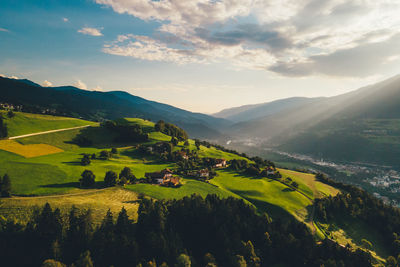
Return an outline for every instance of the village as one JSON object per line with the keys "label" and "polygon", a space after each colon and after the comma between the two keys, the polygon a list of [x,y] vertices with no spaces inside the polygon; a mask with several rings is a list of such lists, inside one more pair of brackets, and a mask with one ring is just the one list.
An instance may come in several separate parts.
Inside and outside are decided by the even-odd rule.
{"label": "village", "polygon": [[[145,177],[151,184],[164,186],[169,187],[181,187],[181,177],[174,175],[173,171],[169,169],[165,169],[157,172],[145,173]],[[211,178],[210,171],[206,168],[202,169],[188,172],[189,177],[197,178],[199,180],[206,181]],[[213,168],[223,168],[227,167],[227,161],[224,159],[215,159],[216,164],[213,165]]]}

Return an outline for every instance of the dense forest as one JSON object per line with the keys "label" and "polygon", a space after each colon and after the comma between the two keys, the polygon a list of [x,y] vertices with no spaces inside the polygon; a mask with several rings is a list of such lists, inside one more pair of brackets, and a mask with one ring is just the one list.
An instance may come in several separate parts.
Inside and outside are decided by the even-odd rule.
{"label": "dense forest", "polygon": [[237,199],[232,198],[220,199],[213,194],[204,198],[194,195],[183,199],[165,202],[142,199],[139,207],[137,223],[130,220],[123,208],[116,219],[110,211],[99,226],[94,227],[90,210],[82,211],[72,208],[68,215],[63,216],[58,209],[54,210],[47,204],[40,210],[36,210],[26,226],[13,222],[0,221],[0,250],[3,256],[0,260],[3,266],[40,266],[43,262],[50,263],[57,261],[76,266],[151,266],[266,266],[277,264],[288,266],[349,266],[371,266],[371,257],[361,250],[353,251],[331,242],[316,243],[308,228],[302,223],[292,220],[283,222],[279,220],[273,221],[265,214],[259,216],[254,208]]}

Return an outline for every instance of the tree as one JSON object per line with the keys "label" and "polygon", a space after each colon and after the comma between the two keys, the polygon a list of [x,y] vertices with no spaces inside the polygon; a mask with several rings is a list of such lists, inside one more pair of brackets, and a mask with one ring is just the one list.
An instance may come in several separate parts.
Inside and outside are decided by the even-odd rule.
{"label": "tree", "polygon": [[130,182],[131,183],[135,182],[136,178],[135,175],[134,175],[129,167],[124,167],[124,169],[120,172],[119,177],[119,178],[121,181],[124,177],[125,179],[125,180]]}
{"label": "tree", "polygon": [[93,160],[96,159],[96,154],[94,152],[91,156],[92,161]]}
{"label": "tree", "polygon": [[85,252],[81,254],[79,259],[75,262],[75,266],[78,267],[94,267],[93,262],[91,258],[90,251],[85,251]]}
{"label": "tree", "polygon": [[200,145],[201,145],[199,140],[195,139],[195,145],[198,151],[199,149],[200,151]]}
{"label": "tree", "polygon": [[247,267],[247,265],[246,261],[243,256],[239,255],[236,255],[236,258],[234,264],[235,267]]}
{"label": "tree", "polygon": [[178,139],[174,137],[171,138],[171,144],[172,142],[173,146],[177,146],[178,144]]}
{"label": "tree", "polygon": [[100,157],[103,159],[109,160],[107,159],[111,158],[111,152],[104,150],[100,152]]}
{"label": "tree", "polygon": [[291,186],[295,188],[296,190],[299,186],[299,184],[297,182],[293,181],[291,184]]}
{"label": "tree", "polygon": [[204,262],[206,265],[206,267],[216,267],[217,265],[217,263],[215,257],[210,253],[206,253],[204,257]]}
{"label": "tree", "polygon": [[15,113],[11,110],[9,110],[7,114],[7,115],[9,118],[13,118],[15,115]]}
{"label": "tree", "polygon": [[119,151],[115,148],[112,148],[111,151],[112,154],[117,154],[118,152]]}
{"label": "tree", "polygon": [[260,170],[255,166],[253,165],[251,166],[246,169],[246,173],[252,176],[258,176],[260,174]]}
{"label": "tree", "polygon": [[0,184],[0,191],[1,197],[10,197],[11,195],[11,180],[7,173],[5,174]]}
{"label": "tree", "polygon": [[0,138],[6,138],[8,136],[8,132],[7,125],[4,121],[2,116],[1,115],[0,113]]}
{"label": "tree", "polygon": [[189,256],[185,254],[184,255],[183,253],[178,256],[177,261],[176,267],[190,267],[191,265],[191,261]]}
{"label": "tree", "polygon": [[362,246],[366,249],[372,249],[372,243],[369,241],[365,239],[363,239],[361,240]]}
{"label": "tree", "polygon": [[65,267],[66,265],[60,262],[53,259],[48,259],[43,262],[42,267]]}
{"label": "tree", "polygon": [[81,165],[84,166],[90,165],[91,161],[89,156],[88,154],[84,154],[82,159],[81,160]]}
{"label": "tree", "polygon": [[395,267],[399,265],[397,265],[397,261],[393,256],[389,256],[386,260],[386,266],[391,267]]}
{"label": "tree", "polygon": [[105,176],[104,181],[104,185],[107,187],[111,187],[116,185],[118,176],[117,175],[114,171],[108,171]]}
{"label": "tree", "polygon": [[90,188],[94,187],[95,183],[95,176],[92,171],[88,170],[85,170],[81,175],[81,179],[79,180],[80,182],[80,186],[83,188]]}

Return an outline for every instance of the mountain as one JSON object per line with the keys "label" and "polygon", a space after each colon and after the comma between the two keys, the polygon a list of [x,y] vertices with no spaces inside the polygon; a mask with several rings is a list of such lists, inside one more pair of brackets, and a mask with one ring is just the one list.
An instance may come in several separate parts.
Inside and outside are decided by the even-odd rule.
{"label": "mountain", "polygon": [[270,102],[266,103],[251,105],[247,105],[223,110],[212,115],[216,117],[227,119],[236,123],[246,121],[259,119],[263,117],[272,115],[278,113],[282,111],[287,110],[298,107],[318,101],[323,98],[315,98],[295,97],[283,99]]}
{"label": "mountain", "polygon": [[194,113],[168,105],[144,99],[125,92],[116,91],[114,92],[102,92],[82,90],[73,86],[51,87],[43,87],[28,80],[19,80],[0,77],[0,102],[3,102],[23,106],[25,111],[34,112],[41,112],[44,110],[51,110],[53,113],[66,116],[79,117],[90,120],[95,120],[112,119],[124,117],[137,117],[146,118],[154,121],[163,120],[173,123],[183,128],[193,137],[212,139],[220,137],[221,133],[215,129],[231,124],[227,120],[197,113]]}
{"label": "mountain", "polygon": [[364,87],[349,93],[333,97],[325,98],[312,102],[282,110],[273,114],[268,114],[261,118],[237,123],[230,127],[230,135],[239,138],[259,138],[264,140],[266,146],[275,146],[282,150],[307,154],[338,161],[356,161],[399,166],[400,160],[400,75],[376,84]]}

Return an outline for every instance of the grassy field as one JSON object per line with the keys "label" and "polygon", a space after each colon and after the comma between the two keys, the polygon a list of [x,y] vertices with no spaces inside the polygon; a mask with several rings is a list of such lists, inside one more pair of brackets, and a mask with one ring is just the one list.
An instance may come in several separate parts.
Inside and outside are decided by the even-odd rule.
{"label": "grassy field", "polygon": [[317,198],[325,197],[330,195],[334,196],[339,193],[339,190],[333,187],[318,181],[313,174],[303,173],[295,171],[283,169],[277,169],[282,175],[283,179],[289,177],[300,185],[298,189],[300,191],[312,199]]}
{"label": "grassy field", "polygon": [[38,197],[5,199],[0,202],[0,217],[2,216],[8,219],[25,222],[36,208],[41,208],[45,203],[49,203],[54,208],[59,208],[63,214],[68,214],[72,206],[76,206],[77,208],[86,210],[91,209],[94,221],[98,223],[103,219],[109,208],[116,218],[116,216],[123,206],[126,209],[130,218],[135,220],[137,217],[138,202],[136,193],[116,187],[114,188],[110,188],[98,190],[82,190],[70,195],[54,196]]}
{"label": "grassy field", "polygon": [[[12,180],[12,194],[22,196],[43,196],[38,198],[18,199],[6,200],[0,213],[9,216],[12,212],[6,213],[7,209],[13,206],[20,207],[26,206],[29,210],[33,204],[39,205],[49,199],[58,206],[62,206],[64,197],[52,197],[56,194],[78,194],[82,192],[78,183],[81,173],[87,169],[93,171],[96,177],[96,185],[98,189],[102,188],[102,182],[107,171],[112,170],[118,173],[125,167],[130,167],[134,175],[138,178],[144,177],[145,172],[159,171],[165,168],[174,168],[175,164],[162,162],[152,156],[144,156],[137,151],[134,144],[114,143],[115,134],[95,125],[92,127],[40,135],[14,140],[17,150],[5,151],[0,149],[0,175],[8,173]],[[299,184],[299,192],[292,189],[281,182],[269,179],[261,179],[245,176],[227,169],[217,170],[218,175],[208,183],[188,178],[182,178],[183,185],[179,188],[169,188],[147,184],[127,185],[124,191],[132,194],[141,193],[156,199],[178,199],[195,193],[205,197],[209,194],[215,194],[224,197],[232,196],[241,199],[255,206],[259,211],[268,213],[275,218],[281,216],[294,216],[303,222],[308,216],[308,208],[312,203],[312,198],[317,197],[336,194],[338,191],[331,187],[316,181],[314,176],[286,170],[280,170],[284,178],[289,177]],[[140,119],[120,119],[120,123],[139,124],[149,136],[148,144],[163,141],[169,141],[171,137],[154,130],[154,123]],[[81,166],[80,161],[83,154],[99,154],[102,150],[113,147],[118,148],[118,154],[108,160],[94,159],[89,166]],[[213,147],[200,146],[198,153],[200,157],[209,157],[231,159],[247,159],[234,154],[221,151]],[[23,157],[23,148],[38,147],[48,146],[60,149],[59,153],[44,155],[39,154],[34,157]],[[101,196],[100,192],[93,195],[76,195],[65,198],[65,208],[73,203],[91,203]],[[73,143],[73,139],[80,135],[88,136],[93,142],[92,147],[81,147]],[[37,120],[44,120],[43,125],[50,121],[65,122],[69,120],[62,118],[58,119],[45,116],[32,115]],[[22,133],[16,124],[9,124],[10,131]],[[194,140],[189,140],[189,149],[197,150],[194,144]],[[185,147],[181,141],[173,150],[178,150]],[[121,208],[121,203],[110,200],[110,205],[114,203]],[[41,127],[31,127],[31,131],[36,131]],[[19,113],[14,119],[24,115]],[[41,149],[34,149],[38,154]],[[31,205],[28,199],[33,200]],[[27,133],[26,127],[23,134]]]}
{"label": "grassy field", "polygon": [[245,176],[229,170],[218,170],[218,176],[211,180],[211,183],[217,186],[233,193],[239,197],[245,199],[256,206],[259,210],[267,212],[274,217],[287,216],[287,212],[303,221],[307,214],[306,207],[312,204],[311,201],[301,194],[291,189],[285,185],[275,180],[263,178],[263,179]]}
{"label": "grassy field", "polygon": [[97,123],[82,120],[73,118],[63,117],[44,115],[32,114],[28,113],[16,112],[14,117],[10,118],[7,116],[5,111],[0,111],[7,124],[8,128],[8,133],[10,137],[22,135],[39,132],[82,126],[89,125],[97,125]]}
{"label": "grassy field", "polygon": [[63,152],[63,150],[54,146],[53,146],[46,144],[34,144],[24,145],[13,140],[0,140],[0,150],[8,151],[9,152],[28,158],[36,157],[46,155],[58,153]]}

